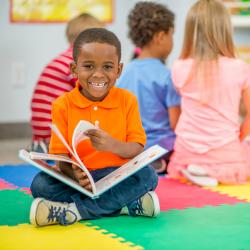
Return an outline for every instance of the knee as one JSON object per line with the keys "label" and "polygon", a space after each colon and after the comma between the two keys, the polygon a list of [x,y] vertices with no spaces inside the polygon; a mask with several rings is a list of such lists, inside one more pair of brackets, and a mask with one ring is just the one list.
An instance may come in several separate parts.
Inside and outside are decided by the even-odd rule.
{"label": "knee", "polygon": [[42,172],[39,172],[34,178],[31,184],[31,187],[30,187],[32,195],[34,198],[41,197],[45,197],[47,192],[49,191],[48,175]]}
{"label": "knee", "polygon": [[153,190],[157,187],[158,181],[158,176],[156,172],[152,167],[148,166],[145,167],[141,170],[143,178],[145,183],[147,183],[147,186],[150,187],[151,190]]}

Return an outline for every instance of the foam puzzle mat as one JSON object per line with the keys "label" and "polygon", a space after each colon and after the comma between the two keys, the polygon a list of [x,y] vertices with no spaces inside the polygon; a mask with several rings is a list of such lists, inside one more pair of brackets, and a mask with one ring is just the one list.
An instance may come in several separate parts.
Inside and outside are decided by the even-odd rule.
{"label": "foam puzzle mat", "polygon": [[245,185],[227,186],[221,185],[215,188],[202,188],[165,177],[161,177],[156,191],[160,199],[161,213],[157,218],[135,217],[124,216],[88,221],[83,221],[67,227],[57,225],[48,227],[36,228],[29,224],[29,210],[33,199],[29,189],[32,180],[38,170],[26,164],[8,165],[0,166],[0,250],[33,249],[51,249],[55,250],[60,249],[98,249],[120,250],[126,249],[137,250],[141,249],[156,250],[168,249],[173,250],[178,249],[183,250],[187,249],[198,250],[250,250],[250,183]]}

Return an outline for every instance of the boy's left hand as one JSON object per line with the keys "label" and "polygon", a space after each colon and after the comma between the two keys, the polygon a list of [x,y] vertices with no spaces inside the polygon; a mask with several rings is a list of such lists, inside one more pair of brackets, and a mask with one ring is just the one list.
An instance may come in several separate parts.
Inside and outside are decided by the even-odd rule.
{"label": "boy's left hand", "polygon": [[109,135],[108,133],[100,129],[90,129],[85,132],[85,135],[89,137],[92,144],[95,149],[101,151],[108,151],[113,152],[115,146],[116,140]]}

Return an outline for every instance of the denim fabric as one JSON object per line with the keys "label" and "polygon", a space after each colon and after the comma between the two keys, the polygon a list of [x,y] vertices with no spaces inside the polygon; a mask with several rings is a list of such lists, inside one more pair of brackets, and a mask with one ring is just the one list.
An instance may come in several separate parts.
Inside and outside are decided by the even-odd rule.
{"label": "denim fabric", "polygon": [[[95,219],[106,216],[118,216],[122,207],[131,205],[134,201],[138,199],[146,193],[156,188],[158,181],[158,177],[154,169],[148,166],[146,166],[135,174],[127,178],[101,195],[101,196],[96,199],[92,199],[63,183],[45,173],[41,172],[36,175],[31,185],[31,191],[34,198],[41,197],[53,201],[66,202],[70,203],[74,201],[83,219]],[[96,182],[97,181],[118,168],[114,167],[91,171],[91,174]]]}

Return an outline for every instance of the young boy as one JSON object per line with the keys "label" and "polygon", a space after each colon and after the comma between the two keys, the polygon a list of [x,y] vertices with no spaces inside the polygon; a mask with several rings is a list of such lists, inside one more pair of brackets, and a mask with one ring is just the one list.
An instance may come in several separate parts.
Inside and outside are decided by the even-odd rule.
{"label": "young boy", "polygon": [[[57,99],[52,105],[52,121],[59,129],[70,145],[74,128],[80,120],[87,120],[94,124],[99,124],[99,128],[86,131],[86,133],[90,140],[85,140],[80,143],[77,149],[79,156],[91,173],[95,181],[105,176],[141,152],[145,143],[146,137],[141,122],[136,97],[128,91],[113,87],[122,70],[121,57],[121,46],[117,37],[111,32],[102,28],[93,28],[85,31],[80,34],[74,43],[73,52],[74,63],[71,64],[71,69],[74,75],[78,80],[75,88]],[[148,166],[129,177],[94,200],[86,196],[44,173],[39,173],[34,179],[31,186],[32,195],[35,199],[32,204],[30,214],[30,222],[36,226],[43,226],[53,224],[58,224],[68,225],[80,220],[95,219],[106,216],[117,216],[123,214],[134,216],[140,215],[154,217],[159,213],[159,202],[157,196],[153,191],[157,185],[157,175],[152,167]],[[81,170],[77,167],[63,164],[59,164],[60,171],[79,182],[81,186],[90,189],[89,181]],[[50,153],[57,154],[70,154],[53,132],[50,143]]]}
{"label": "young boy", "polygon": [[31,104],[31,111],[32,143],[30,149],[33,151],[47,153],[51,132],[49,125],[51,122],[51,105],[54,100],[65,92],[72,90],[75,86],[75,80],[71,74],[70,69],[70,64],[73,60],[72,55],[72,46],[74,41],[79,34],[79,33],[88,28],[103,27],[103,24],[97,19],[91,15],[86,13],[84,13],[69,21],[66,28],[66,34],[69,45],[69,48],[53,60],[45,67],[38,80],[34,89]]}
{"label": "young boy", "polygon": [[170,74],[170,70],[165,67],[164,63],[172,49],[173,44],[172,39],[174,28],[174,14],[163,5],[152,2],[138,2],[128,17],[129,31],[129,35],[136,47],[141,48],[139,56],[128,64],[118,81],[117,86],[131,91],[136,95],[139,102],[140,112],[143,126],[147,135],[147,141],[146,148],[156,144],[158,144],[169,150],[170,153],[163,158],[153,163],[153,165],[158,173],[164,172],[171,152],[173,148],[175,137],[174,131],[180,112],[180,99],[173,86]]}

